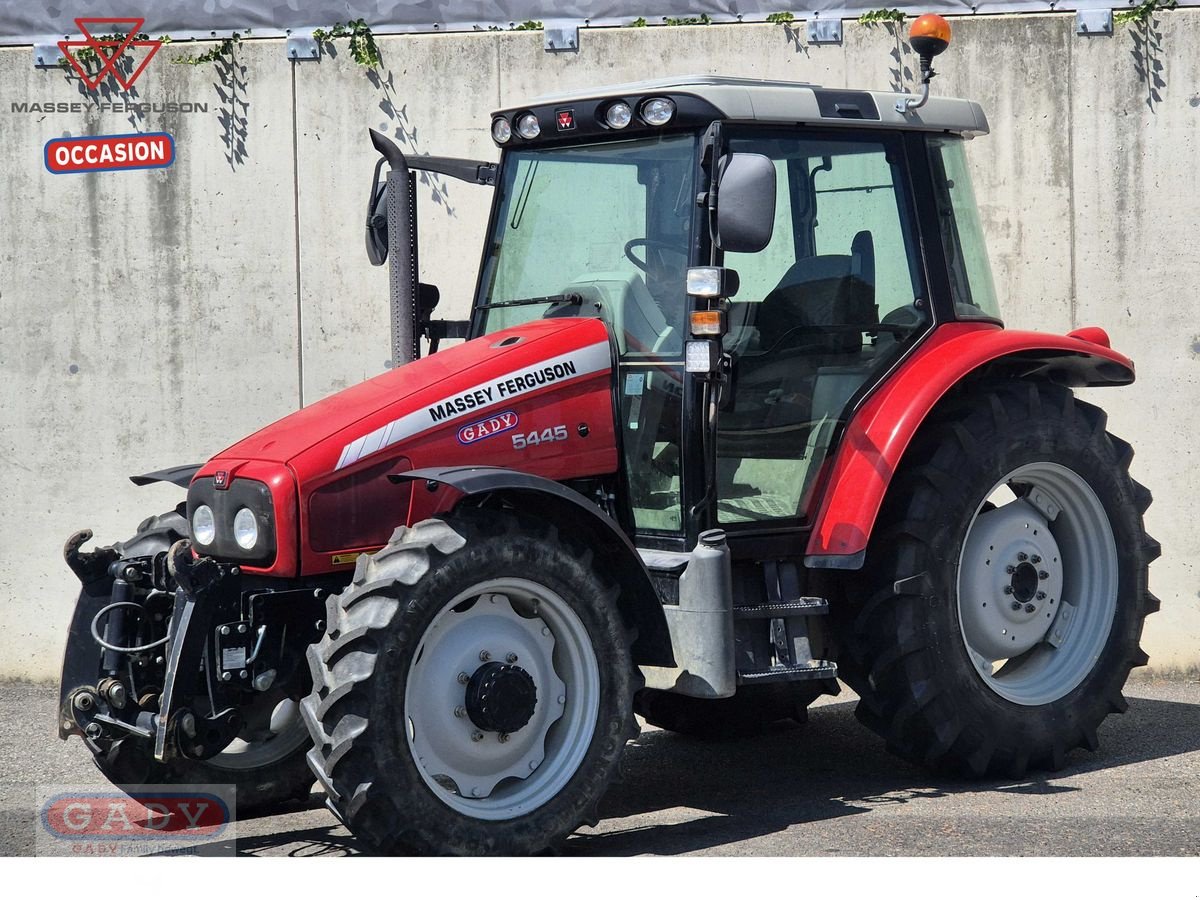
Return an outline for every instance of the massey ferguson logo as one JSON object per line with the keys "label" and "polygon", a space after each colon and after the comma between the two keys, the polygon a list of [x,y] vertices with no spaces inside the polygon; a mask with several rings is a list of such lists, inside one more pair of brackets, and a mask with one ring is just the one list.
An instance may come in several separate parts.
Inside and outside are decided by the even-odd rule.
{"label": "massey ferguson logo", "polygon": [[[105,77],[111,75],[126,92],[130,89],[162,45],[162,41],[150,40],[136,40],[145,22],[145,18],[76,18],[75,23],[84,37],[82,41],[59,40],[58,45],[67,61],[89,89],[97,90]],[[122,40],[101,39],[94,36],[89,26],[127,24],[132,26]],[[125,52],[132,47],[149,49],[144,58],[126,75],[120,70],[118,63]],[[92,50],[101,62],[98,72],[90,74],[72,52],[72,48],[85,48]]]}
{"label": "massey ferguson logo", "polygon": [[219,490],[224,490],[228,488],[228,471],[223,470],[219,470],[214,473],[214,487]]}

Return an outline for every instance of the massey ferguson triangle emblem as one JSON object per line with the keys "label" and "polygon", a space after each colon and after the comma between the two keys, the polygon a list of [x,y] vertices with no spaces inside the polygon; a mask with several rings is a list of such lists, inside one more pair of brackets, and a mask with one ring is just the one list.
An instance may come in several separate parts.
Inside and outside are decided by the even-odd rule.
{"label": "massey ferguson triangle emblem", "polygon": [[[76,18],[75,23],[84,37],[82,41],[59,41],[58,46],[71,66],[89,89],[98,89],[105,76],[111,75],[126,92],[135,82],[162,45],[162,41],[150,40],[135,40],[145,22],[145,18]],[[148,53],[127,78],[116,66],[123,54],[130,47],[148,48]],[[122,40],[105,40],[94,36],[88,25],[130,24],[129,31]],[[96,74],[89,74],[71,52],[71,48],[90,48],[103,63]]]}

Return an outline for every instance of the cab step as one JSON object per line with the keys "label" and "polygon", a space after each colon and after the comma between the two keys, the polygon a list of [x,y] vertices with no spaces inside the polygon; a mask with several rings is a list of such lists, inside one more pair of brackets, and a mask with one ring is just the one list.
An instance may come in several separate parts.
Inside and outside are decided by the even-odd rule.
{"label": "cab step", "polygon": [[827,599],[815,597],[799,597],[792,601],[736,607],[732,608],[734,619],[756,619],[787,618],[795,616],[824,615],[828,613],[829,603]]}
{"label": "cab step", "polygon": [[833,679],[837,678],[837,665],[834,661],[820,660],[812,660],[806,663],[785,666],[777,665],[765,670],[742,672],[737,672],[737,683],[741,685]]}

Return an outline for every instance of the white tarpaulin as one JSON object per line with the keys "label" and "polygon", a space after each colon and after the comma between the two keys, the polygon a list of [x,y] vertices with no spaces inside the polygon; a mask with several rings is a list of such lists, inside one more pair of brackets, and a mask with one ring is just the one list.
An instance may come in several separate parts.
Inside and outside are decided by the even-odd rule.
{"label": "white tarpaulin", "polygon": [[[202,38],[250,29],[253,36],[279,36],[291,29],[328,28],[338,22],[363,19],[375,34],[503,29],[528,20],[598,26],[626,25],[642,17],[651,25],[662,24],[666,18],[685,19],[707,16],[714,22],[761,22],[774,13],[790,11],[797,20],[813,18],[856,18],[864,12],[892,7],[914,16],[926,12],[959,15],[1125,8],[1108,0],[1068,0],[1056,3],[1039,0],[926,0],[918,5],[893,5],[877,0],[622,0],[493,0],[489,2],[459,2],[455,0],[339,0],[236,0],[71,0],[35,3],[28,0],[0,0],[0,44],[32,44],[79,36],[75,18],[145,19],[143,30],[153,38],[166,34],[174,38]],[[1200,5],[1200,0],[1180,0],[1180,5]]]}

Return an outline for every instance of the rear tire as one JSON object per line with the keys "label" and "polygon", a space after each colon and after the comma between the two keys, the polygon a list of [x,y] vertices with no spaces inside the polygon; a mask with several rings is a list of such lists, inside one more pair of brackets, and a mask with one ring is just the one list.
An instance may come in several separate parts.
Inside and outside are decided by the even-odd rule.
{"label": "rear tire", "polygon": [[[308,650],[315,690],[301,705],[316,746],[308,757],[332,807],[358,838],[376,852],[462,855],[534,853],[555,845],[584,821],[595,824],[597,803],[617,773],[625,743],[637,733],[631,699],[640,682],[630,656],[631,637],[616,608],[616,591],[593,567],[590,553],[566,542],[548,525],[502,512],[462,513],[397,529],[387,548],[359,559],[351,586],[328,602],[327,634]],[[480,686],[494,673],[502,699]]]}
{"label": "rear tire", "polygon": [[1105,413],[1050,384],[1004,383],[978,386],[920,433],[892,483],[867,553],[859,607],[840,611],[841,675],[861,696],[857,717],[887,740],[888,749],[911,761],[968,774],[1020,777],[1030,768],[1060,769],[1072,748],[1098,748],[1097,728],[1109,713],[1126,710],[1121,691],[1131,669],[1148,661],[1139,644],[1144,617],[1159,607],[1147,587],[1147,565],[1160,554],[1158,544],[1145,534],[1141,515],[1150,504],[1150,492],[1129,478],[1130,446],[1105,432]]}

